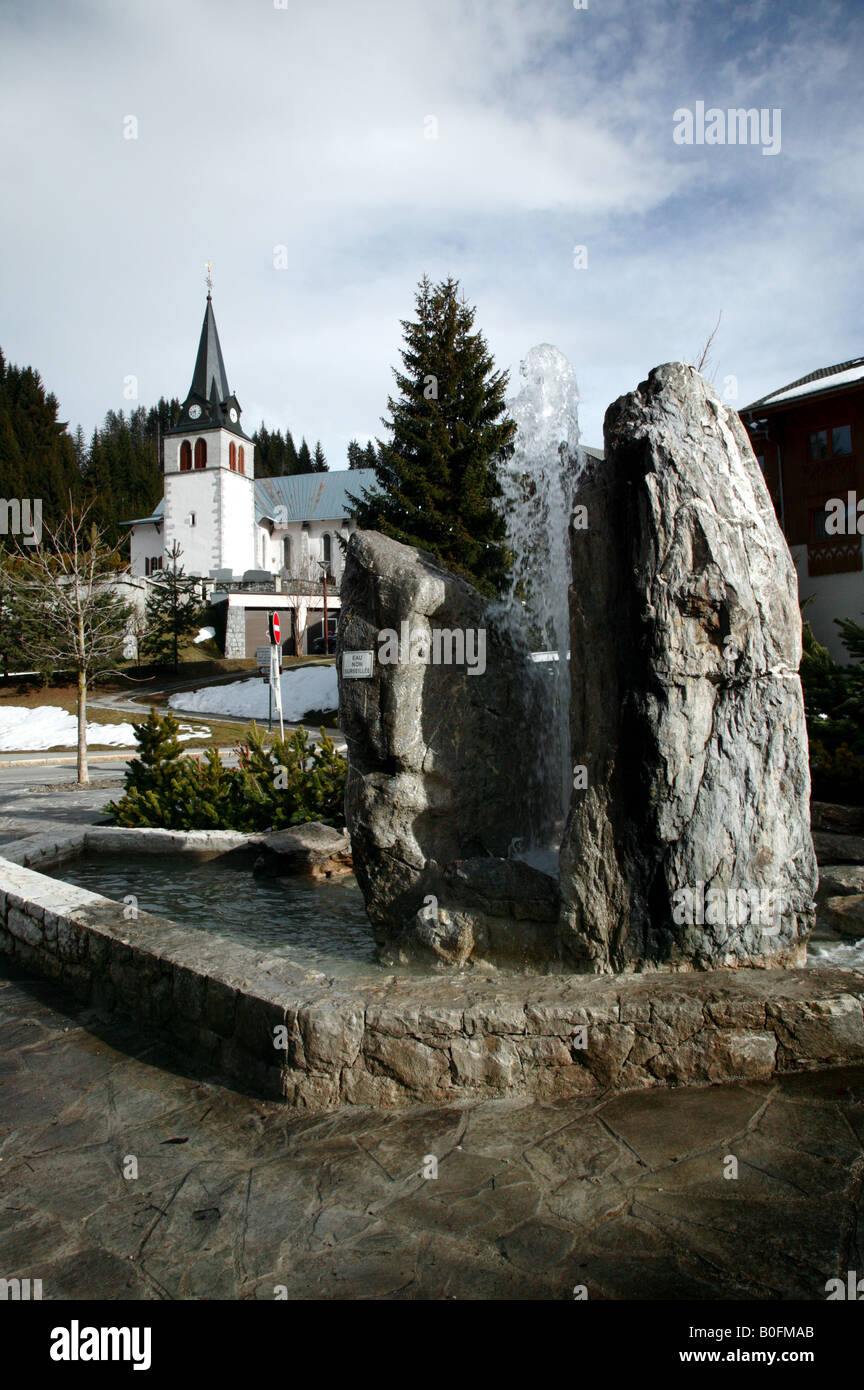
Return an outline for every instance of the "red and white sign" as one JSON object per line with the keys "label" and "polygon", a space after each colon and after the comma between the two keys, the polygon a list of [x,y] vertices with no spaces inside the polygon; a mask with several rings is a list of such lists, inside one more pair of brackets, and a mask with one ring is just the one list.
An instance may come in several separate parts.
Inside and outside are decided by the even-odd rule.
{"label": "red and white sign", "polygon": [[269,633],[271,645],[279,645],[280,641],[280,623],[278,613],[274,612],[270,615],[269,622]]}

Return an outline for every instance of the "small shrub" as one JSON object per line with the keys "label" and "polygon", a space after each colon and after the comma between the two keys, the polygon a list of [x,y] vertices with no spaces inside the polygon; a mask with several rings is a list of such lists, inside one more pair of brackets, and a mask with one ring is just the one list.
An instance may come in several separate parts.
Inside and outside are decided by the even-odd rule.
{"label": "small shrub", "polygon": [[171,713],[161,717],[152,709],[146,720],[134,727],[139,757],[127,764],[123,795],[105,808],[116,825],[176,829],[233,829],[251,832],[282,828],[312,820],[338,825],[344,824],[344,800],[347,764],[323,729],[321,743],[312,745],[305,730],[295,730],[284,740],[277,740],[266,749],[263,734],[253,723],[245,733],[245,741],[238,745],[238,767],[224,767],[217,749],[209,749],[203,759],[183,754],[177,737],[178,725]]}

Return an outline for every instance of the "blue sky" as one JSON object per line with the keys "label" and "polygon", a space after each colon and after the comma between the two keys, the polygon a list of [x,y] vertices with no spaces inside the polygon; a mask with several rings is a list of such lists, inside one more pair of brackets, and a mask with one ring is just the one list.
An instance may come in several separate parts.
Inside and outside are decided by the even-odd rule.
{"label": "blue sky", "polygon": [[[214,301],[228,372],[250,432],[261,420],[323,442],[332,467],[344,467],[347,440],[377,434],[418,277],[458,277],[497,358],[517,387],[519,361],[533,344],[551,341],[573,361],[580,387],[583,440],[598,445],[606,406],[662,361],[695,357],[722,312],[709,375],[738,407],[812,369],[864,353],[861,307],[864,150],[860,73],[864,67],[864,7],[859,0],[823,3],[591,0],[580,10],[569,0],[325,0],[177,0],[22,3],[7,0],[0,14],[0,304],[0,343],[9,360],[37,365],[67,419],[90,430],[108,408],[128,407],[123,382],[135,376],[141,404],[188,390],[204,303],[204,261],[213,260]],[[781,109],[782,144],[774,157],[753,146],[675,144],[673,112],[701,101],[707,106]],[[587,247],[587,269],[574,269],[574,246]],[[137,120],[137,139],[123,138],[128,116]]]}

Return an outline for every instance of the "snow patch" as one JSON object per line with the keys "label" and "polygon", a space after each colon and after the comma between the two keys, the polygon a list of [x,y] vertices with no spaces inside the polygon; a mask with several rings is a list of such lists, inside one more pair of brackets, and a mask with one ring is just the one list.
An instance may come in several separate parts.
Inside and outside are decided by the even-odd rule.
{"label": "snow patch", "polygon": [[[268,715],[268,681],[260,676],[228,684],[208,686],[194,691],[176,693],[169,698],[169,705],[175,709],[212,715],[223,714],[245,719],[266,720]],[[300,720],[308,711],[335,709],[338,702],[338,685],[335,664],[303,666],[284,672],[280,680],[284,719],[289,722]]]}
{"label": "snow patch", "polygon": [[[75,715],[57,706],[23,707],[0,704],[0,751],[35,751],[53,748],[77,748],[77,719]],[[87,745],[100,744],[115,747],[135,747],[134,726],[130,723],[106,724],[87,722]],[[209,736],[209,728],[194,729],[187,725],[181,725],[178,739],[183,740]]]}

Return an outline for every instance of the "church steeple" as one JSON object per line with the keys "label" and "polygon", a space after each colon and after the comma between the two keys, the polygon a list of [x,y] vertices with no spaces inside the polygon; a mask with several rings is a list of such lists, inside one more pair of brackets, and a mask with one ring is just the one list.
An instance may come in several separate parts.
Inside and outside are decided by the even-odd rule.
{"label": "church steeple", "polygon": [[228,399],[231,395],[217,330],[211,296],[208,292],[205,312],[192,382],[188,397],[196,396],[199,400],[220,404]]}
{"label": "church steeple", "polygon": [[220,426],[247,439],[240,422],[241,409],[236,397],[230,390],[213,309],[208,277],[208,293],[192,382],[186,399],[181,409],[180,419],[172,432],[192,433]]}

